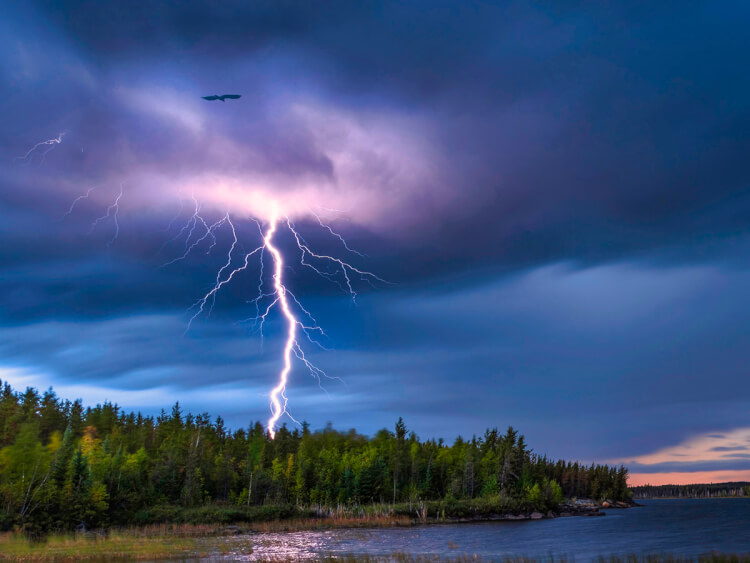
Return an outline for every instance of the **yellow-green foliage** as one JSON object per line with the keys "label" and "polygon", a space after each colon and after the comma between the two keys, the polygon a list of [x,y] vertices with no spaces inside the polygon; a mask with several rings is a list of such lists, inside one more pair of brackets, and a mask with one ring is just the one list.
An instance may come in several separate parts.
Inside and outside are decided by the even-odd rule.
{"label": "yellow-green foliage", "polygon": [[450,499],[465,501],[502,498],[508,510],[554,510],[565,496],[626,499],[626,469],[549,460],[532,453],[522,436],[511,427],[504,433],[489,428],[481,437],[465,440],[460,437],[450,444],[434,440],[420,440],[400,418],[392,431],[384,429],[369,438],[352,431],[294,429],[280,428],[272,441],[261,424],[230,432],[219,416],[213,422],[208,415],[185,415],[177,404],[156,418],[123,412],[110,402],[85,410],[80,403],[60,400],[51,389],[40,396],[33,388],[17,394],[7,385],[0,387],[0,530],[20,529],[33,536],[42,532],[165,522],[231,522],[303,515],[304,510],[329,512],[332,508],[407,503],[411,506],[446,500],[445,510],[452,516]]}

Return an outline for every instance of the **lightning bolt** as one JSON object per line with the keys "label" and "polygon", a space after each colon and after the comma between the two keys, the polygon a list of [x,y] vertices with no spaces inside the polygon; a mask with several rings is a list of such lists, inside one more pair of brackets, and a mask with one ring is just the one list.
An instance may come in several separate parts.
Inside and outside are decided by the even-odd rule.
{"label": "lightning bolt", "polygon": [[34,153],[41,148],[41,162],[44,162],[45,157],[54,147],[62,142],[62,139],[66,132],[62,132],[57,137],[39,142],[32,147],[22,156],[15,157],[13,161],[19,161],[25,163],[32,162]]}
{"label": "lightning bolt", "polygon": [[[216,243],[215,230],[226,223],[232,234],[232,241],[224,262],[217,272],[212,288],[187,310],[193,314],[187,322],[186,334],[199,316],[211,314],[218,293],[251,266],[251,259],[257,256],[259,260],[259,273],[256,297],[249,301],[255,308],[255,316],[240,322],[253,322],[260,332],[262,345],[264,323],[272,311],[278,306],[285,325],[285,338],[282,356],[282,366],[275,385],[269,393],[271,415],[267,422],[267,430],[271,438],[275,438],[278,421],[285,415],[297,422],[287,409],[288,401],[286,389],[296,359],[318,383],[319,387],[328,393],[322,385],[322,378],[343,381],[339,378],[330,376],[307,357],[299,339],[301,333],[309,342],[323,349],[328,349],[313,335],[325,337],[325,333],[312,314],[285,285],[284,272],[287,265],[275,239],[282,225],[289,230],[301,254],[300,263],[324,278],[335,283],[356,301],[355,281],[366,281],[372,285],[376,282],[389,283],[374,274],[360,269],[339,258],[314,251],[290,219],[280,213],[277,205],[272,205],[271,216],[265,228],[255,219],[251,218],[257,227],[261,243],[238,259],[235,254],[239,244],[238,234],[229,212],[210,225],[200,214],[201,204],[194,198],[194,212],[171,243],[186,234],[183,253],[164,265],[184,259],[199,243],[209,237],[213,237],[212,249]],[[359,256],[365,256],[351,248],[343,237],[313,213],[319,225],[342,244],[345,250]],[[266,284],[264,257],[266,252],[270,255],[273,266],[271,289]],[[196,229],[202,230],[202,235],[194,236]]]}
{"label": "lightning bolt", "polygon": [[296,335],[298,323],[290,308],[286,290],[283,283],[283,270],[284,264],[282,254],[273,244],[272,240],[277,227],[277,212],[274,210],[269,227],[264,238],[264,247],[268,249],[273,257],[274,267],[273,282],[277,299],[281,306],[283,314],[287,321],[287,338],[283,353],[283,368],[280,373],[277,385],[271,390],[270,397],[272,414],[267,423],[268,432],[273,440],[275,436],[275,426],[281,416],[285,413],[288,400],[285,395],[285,391],[292,365],[291,355],[297,346]]}

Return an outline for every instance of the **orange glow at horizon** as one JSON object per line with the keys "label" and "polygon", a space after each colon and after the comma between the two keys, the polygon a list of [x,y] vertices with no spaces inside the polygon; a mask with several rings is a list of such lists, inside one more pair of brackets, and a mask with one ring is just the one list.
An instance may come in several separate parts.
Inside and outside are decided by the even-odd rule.
{"label": "orange glow at horizon", "polygon": [[677,485],[700,484],[745,481],[750,481],[750,470],[718,470],[716,471],[682,472],[646,473],[631,473],[628,477],[628,485],[632,487],[646,485]]}
{"label": "orange glow at horizon", "polygon": [[[674,485],[715,483],[734,481],[750,481],[750,468],[721,469],[721,464],[744,465],[750,465],[748,454],[750,450],[750,427],[701,433],[691,436],[676,445],[668,446],[647,454],[625,459],[608,460],[611,463],[628,465],[637,464],[629,476],[628,482],[630,486],[676,484]],[[679,471],[690,467],[685,465],[699,462],[713,465],[718,468],[698,471]],[[665,471],[637,471],[650,466],[654,469],[668,469]]]}

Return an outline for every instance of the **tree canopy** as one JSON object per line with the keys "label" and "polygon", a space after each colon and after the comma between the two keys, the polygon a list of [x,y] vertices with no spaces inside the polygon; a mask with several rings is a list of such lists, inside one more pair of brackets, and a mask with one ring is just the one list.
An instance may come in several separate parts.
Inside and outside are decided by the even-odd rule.
{"label": "tree canopy", "polygon": [[0,387],[0,528],[30,527],[45,530],[142,522],[144,511],[162,506],[191,508],[203,506],[262,507],[285,505],[327,507],[458,499],[498,498],[512,500],[540,510],[555,510],[566,496],[619,500],[628,498],[626,468],[552,460],[531,450],[520,433],[510,426],[503,434],[494,427],[470,439],[457,438],[451,445],[441,439],[420,440],[399,417],[392,432],[384,428],[370,438],[351,430],[340,432],[329,426],[313,433],[307,424],[291,430],[284,425],[272,441],[260,422],[234,430],[228,429],[220,416],[184,413],[179,403],[155,417],[125,411],[111,402],[85,408],[80,401],[61,400],[51,388],[42,394],[32,388],[17,393],[6,383]]}

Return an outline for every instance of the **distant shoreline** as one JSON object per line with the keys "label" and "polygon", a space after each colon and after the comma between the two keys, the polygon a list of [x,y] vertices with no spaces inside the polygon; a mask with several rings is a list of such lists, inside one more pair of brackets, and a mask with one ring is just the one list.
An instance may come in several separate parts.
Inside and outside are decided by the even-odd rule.
{"label": "distant shoreline", "polygon": [[687,497],[672,496],[668,497],[639,497],[637,501],[665,500],[750,500],[750,497],[740,496],[726,496],[704,497]]}
{"label": "distant shoreline", "polygon": [[685,485],[645,485],[629,487],[634,500],[677,499],[702,498],[750,498],[750,482],[737,481],[739,482],[705,483],[701,483]]}

